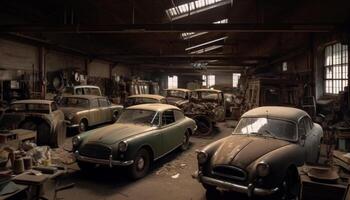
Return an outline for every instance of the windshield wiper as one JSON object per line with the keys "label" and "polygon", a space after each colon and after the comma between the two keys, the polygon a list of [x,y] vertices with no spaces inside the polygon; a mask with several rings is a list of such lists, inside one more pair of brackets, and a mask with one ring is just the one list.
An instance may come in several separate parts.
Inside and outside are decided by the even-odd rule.
{"label": "windshield wiper", "polygon": [[272,138],[276,138],[276,137],[273,133],[266,129],[263,131],[272,137]]}

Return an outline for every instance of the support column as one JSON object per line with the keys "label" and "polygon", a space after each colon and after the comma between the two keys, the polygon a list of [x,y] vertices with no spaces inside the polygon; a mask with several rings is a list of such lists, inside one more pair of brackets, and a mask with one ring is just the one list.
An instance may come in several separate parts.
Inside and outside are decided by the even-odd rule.
{"label": "support column", "polygon": [[46,50],[43,46],[39,47],[39,63],[38,61],[39,78],[40,96],[43,100],[45,98],[46,92],[46,62],[45,57],[46,59],[45,53],[46,55]]}

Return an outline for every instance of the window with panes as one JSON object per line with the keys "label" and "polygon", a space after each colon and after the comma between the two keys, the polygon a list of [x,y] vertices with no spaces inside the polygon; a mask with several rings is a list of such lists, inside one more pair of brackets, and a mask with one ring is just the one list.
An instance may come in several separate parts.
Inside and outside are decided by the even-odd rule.
{"label": "window with panes", "polygon": [[344,91],[344,87],[348,85],[348,46],[340,43],[336,43],[326,47],[325,49],[324,74],[324,85],[325,93],[328,94],[337,94],[341,91]]}

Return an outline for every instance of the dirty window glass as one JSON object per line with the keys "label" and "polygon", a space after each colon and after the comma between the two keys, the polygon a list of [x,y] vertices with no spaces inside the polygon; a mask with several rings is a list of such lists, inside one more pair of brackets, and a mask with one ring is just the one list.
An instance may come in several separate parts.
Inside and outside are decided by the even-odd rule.
{"label": "dirty window glass", "polygon": [[242,118],[239,122],[235,130],[234,129],[234,134],[244,134],[262,136],[266,136],[278,138],[278,139],[295,140],[297,139],[296,128],[295,124],[294,123],[282,120],[275,119],[261,118]]}
{"label": "dirty window glass", "polygon": [[101,95],[100,90],[96,88],[90,88],[89,94],[92,95],[102,96]]}
{"label": "dirty window glass", "polygon": [[83,95],[83,89],[82,88],[78,88],[76,89],[75,90],[75,94],[79,95]]}
{"label": "dirty window glass", "polygon": [[158,120],[159,121],[156,116],[157,113],[154,111],[138,109],[126,109],[120,116],[117,123],[128,123],[144,125],[153,126],[157,121]]}
{"label": "dirty window glass", "polygon": [[33,112],[46,113],[46,114],[50,113],[50,111],[49,104],[27,104],[27,111],[29,112]]}
{"label": "dirty window glass", "polygon": [[163,125],[167,125],[175,122],[175,118],[174,113],[172,110],[167,110],[169,111],[164,111],[162,117],[162,121]]}
{"label": "dirty window glass", "polygon": [[167,97],[174,97],[181,98],[185,99],[186,97],[186,92],[182,91],[174,90],[167,90]]}
{"label": "dirty window glass", "polygon": [[91,108],[95,108],[99,107],[98,100],[96,99],[91,99],[90,102],[90,106]]}
{"label": "dirty window glass", "polygon": [[52,112],[56,111],[57,110],[57,106],[56,103],[52,102],[54,103],[51,103],[51,108]]}
{"label": "dirty window glass", "polygon": [[103,98],[99,98],[101,99],[98,99],[100,107],[107,107],[108,106],[108,102],[107,99]]}
{"label": "dirty window glass", "polygon": [[89,101],[87,99],[72,97],[63,97],[61,102],[60,103],[61,106],[70,107],[82,107],[86,108],[89,107]]}
{"label": "dirty window glass", "polygon": [[299,122],[298,127],[299,136],[300,135],[306,135],[305,122],[304,123],[305,119],[304,121],[305,118],[304,118]]}
{"label": "dirty window glass", "polygon": [[156,99],[146,98],[142,98],[141,102],[142,101],[144,103],[158,103],[160,102]]}

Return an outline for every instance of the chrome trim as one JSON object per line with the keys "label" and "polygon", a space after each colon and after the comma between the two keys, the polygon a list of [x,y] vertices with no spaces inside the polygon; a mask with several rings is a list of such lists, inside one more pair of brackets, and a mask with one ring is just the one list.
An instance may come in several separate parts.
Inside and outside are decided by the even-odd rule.
{"label": "chrome trim", "polygon": [[79,127],[79,124],[67,124],[67,127],[70,128],[74,128]]}
{"label": "chrome trim", "polygon": [[76,159],[76,160],[93,163],[97,164],[108,165],[109,167],[116,166],[128,166],[132,164],[133,164],[134,161],[133,160],[125,161],[112,160],[112,155],[110,155],[108,160],[102,159],[98,159],[85,156],[80,155],[78,151],[75,151],[74,155]]}
{"label": "chrome trim", "polygon": [[[242,181],[246,180],[248,175],[247,175],[246,171],[245,171],[242,169],[234,166],[224,165],[217,165],[212,168],[212,173],[215,175],[223,177],[237,180]],[[244,175],[243,177],[235,176],[231,175],[218,172],[217,172],[213,170],[217,167],[223,167],[229,169],[236,170],[240,172]]]}
{"label": "chrome trim", "polygon": [[237,184],[226,181],[220,180],[213,178],[205,176],[200,172],[196,171],[192,176],[198,180],[199,182],[204,183],[210,185],[216,186],[220,188],[226,189],[237,192],[247,194],[248,196],[252,196],[253,194],[259,196],[267,196],[271,195],[275,193],[280,189],[277,187],[271,189],[267,189],[259,188],[255,187],[253,183],[248,184],[248,186],[242,185]]}

